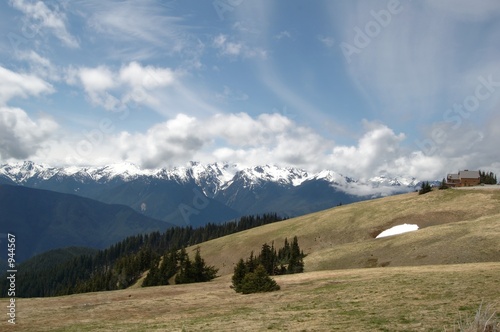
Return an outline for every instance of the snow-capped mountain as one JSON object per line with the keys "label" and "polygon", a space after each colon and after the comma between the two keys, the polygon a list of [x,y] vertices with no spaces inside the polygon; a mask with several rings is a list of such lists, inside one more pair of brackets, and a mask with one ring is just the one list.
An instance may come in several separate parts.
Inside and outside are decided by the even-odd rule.
{"label": "snow-capped mountain", "polygon": [[263,165],[251,167],[243,167],[236,164],[222,163],[205,164],[194,162],[182,167],[146,170],[129,163],[124,163],[95,167],[53,167],[28,161],[23,163],[0,165],[0,183],[13,184],[79,195],[109,203],[128,205],[148,216],[178,224],[200,224],[225,221],[242,215],[269,212],[275,212],[289,216],[301,214],[356,201],[414,190],[418,182],[416,179],[402,176],[393,178],[384,176],[375,177],[362,182],[330,170],[313,173],[301,169],[271,165]]}

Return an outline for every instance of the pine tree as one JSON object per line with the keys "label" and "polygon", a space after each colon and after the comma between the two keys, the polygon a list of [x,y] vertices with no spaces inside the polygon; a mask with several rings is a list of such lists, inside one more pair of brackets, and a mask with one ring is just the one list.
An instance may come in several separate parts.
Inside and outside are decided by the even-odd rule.
{"label": "pine tree", "polygon": [[247,294],[261,292],[267,292],[279,290],[280,286],[268,275],[265,269],[262,265],[258,265],[254,272],[245,274],[240,286],[239,289],[243,294]]}
{"label": "pine tree", "polygon": [[439,189],[440,190],[447,189],[449,188],[447,184],[446,185],[446,181],[445,178],[443,178],[440,184]]}
{"label": "pine tree", "polygon": [[257,258],[254,257],[254,255],[253,251],[252,251],[250,256],[248,260],[247,258],[246,264],[248,272],[254,272],[255,269],[257,265]]}
{"label": "pine tree", "polygon": [[429,192],[432,191],[432,188],[429,182],[428,181],[424,181],[426,182],[423,182],[420,190],[419,191],[419,195],[421,195]]}
{"label": "pine tree", "polygon": [[261,253],[258,259],[260,263],[265,268],[267,273],[271,275],[275,274],[274,273],[274,269],[275,265],[276,255],[274,251],[274,247],[269,246],[266,242],[262,247]]}
{"label": "pine tree", "polygon": [[287,272],[290,274],[295,273],[302,273],[304,270],[303,255],[298,244],[298,240],[297,236],[295,236],[292,241],[290,257],[288,268]]}
{"label": "pine tree", "polygon": [[161,285],[168,285],[169,283],[169,279],[173,276],[174,276],[177,271],[177,254],[175,250],[170,251],[172,252],[167,253],[163,256],[159,271],[159,277],[158,284]]}
{"label": "pine tree", "polygon": [[241,258],[237,264],[234,269],[234,273],[232,277],[232,288],[237,292],[241,292],[241,286],[244,278],[247,272],[248,272],[247,267],[243,259]]}
{"label": "pine tree", "polygon": [[159,275],[158,262],[154,261],[150,269],[148,274],[144,280],[142,284],[142,287],[156,286],[159,285],[160,273]]}
{"label": "pine tree", "polygon": [[209,281],[213,279],[217,276],[218,269],[212,266],[207,266],[201,256],[199,248],[196,253],[194,262],[192,262],[187,255],[182,259],[182,263],[179,268],[179,270],[175,278],[175,284],[181,284],[187,283],[204,282]]}

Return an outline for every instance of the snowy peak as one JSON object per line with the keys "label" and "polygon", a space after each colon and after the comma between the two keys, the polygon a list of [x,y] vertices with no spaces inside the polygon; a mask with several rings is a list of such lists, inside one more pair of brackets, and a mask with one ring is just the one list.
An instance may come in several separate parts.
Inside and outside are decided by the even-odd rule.
{"label": "snowy peak", "polygon": [[322,180],[332,183],[330,184],[341,185],[348,185],[346,184],[352,181],[352,180],[340,174],[330,170],[323,170],[318,173],[312,177],[312,179],[317,180]]}
{"label": "snowy peak", "polygon": [[53,176],[57,171],[56,169],[43,165],[38,165],[30,161],[26,161],[22,163],[11,164],[7,164],[0,166],[0,174],[8,178],[16,183],[22,184],[35,177],[43,179],[47,179]]}
{"label": "snowy peak", "polygon": [[338,188],[347,192],[379,192],[383,190],[390,192],[406,188],[415,188],[418,184],[417,179],[403,176],[395,177],[390,177],[383,175],[364,180],[357,180],[350,178],[331,170],[325,170],[315,173],[309,173],[302,169],[272,165],[265,165],[249,167],[242,167],[236,164],[226,163],[220,163],[204,164],[196,162],[192,162],[183,167],[165,168],[150,170],[142,169],[131,163],[120,163],[97,167],[80,167],[74,166],[57,168],[27,161],[23,163],[0,165],[0,176],[7,178],[16,183],[24,185],[32,184],[51,179],[59,181],[69,178],[82,183],[92,182],[101,183],[106,183],[117,180],[127,182],[142,178],[146,178],[170,181],[174,181],[181,184],[194,183],[209,197],[213,198],[220,192],[233,185],[237,185],[250,189],[261,186],[267,183],[275,183],[284,187],[296,187],[301,185],[306,181],[325,181]]}
{"label": "snowy peak", "polygon": [[400,176],[396,177],[378,176],[377,177],[373,177],[369,179],[368,179],[367,183],[371,184],[373,187],[388,186],[412,187],[415,187],[418,183],[417,179],[413,177],[406,177]]}
{"label": "snowy peak", "polygon": [[251,168],[247,168],[238,172],[236,176],[241,179],[243,179],[248,186],[253,186],[261,184],[264,182],[274,182],[281,185],[298,186],[304,181],[308,179],[308,174],[305,170],[290,168],[283,168],[273,165],[267,165],[263,166],[256,166]]}

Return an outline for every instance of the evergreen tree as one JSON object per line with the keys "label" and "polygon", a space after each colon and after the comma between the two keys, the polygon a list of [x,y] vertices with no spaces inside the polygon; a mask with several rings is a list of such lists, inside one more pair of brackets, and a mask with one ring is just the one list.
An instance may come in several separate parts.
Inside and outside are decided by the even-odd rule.
{"label": "evergreen tree", "polygon": [[237,292],[241,292],[241,286],[244,278],[248,271],[247,266],[242,258],[241,258],[237,264],[234,269],[234,273],[232,277],[232,288]]}
{"label": "evergreen tree", "polygon": [[295,236],[292,242],[291,249],[290,258],[287,271],[289,274],[296,273],[302,273],[304,270],[304,266],[303,259],[304,255],[299,248],[297,236]]}
{"label": "evergreen tree", "polygon": [[274,246],[270,246],[266,243],[264,244],[263,244],[261,252],[259,258],[259,263],[265,268],[266,272],[270,275],[274,275],[275,266],[277,258],[276,256],[277,256],[274,250]]}
{"label": "evergreen tree", "polygon": [[160,274],[159,271],[158,266],[158,262],[154,261],[145,279],[143,280],[142,287],[156,286],[159,285]]}
{"label": "evergreen tree", "polygon": [[182,284],[187,283],[204,282],[209,281],[213,279],[217,276],[218,269],[212,266],[207,266],[204,261],[201,257],[200,251],[201,250],[197,249],[194,262],[191,261],[187,255],[184,259],[175,278],[175,284]]}
{"label": "evergreen tree", "polygon": [[268,275],[265,269],[262,265],[258,265],[254,272],[249,273],[245,274],[240,286],[239,289],[243,294],[247,294],[261,292],[267,292],[279,290],[280,286]]}
{"label": "evergreen tree", "polygon": [[254,271],[258,264],[257,258],[255,257],[253,251],[252,251],[250,257],[247,259],[246,264],[248,273],[249,272],[254,272]]}
{"label": "evergreen tree", "polygon": [[419,195],[421,195],[429,192],[432,191],[432,188],[429,182],[428,181],[424,181],[426,182],[423,182],[420,190],[419,191]]}
{"label": "evergreen tree", "polygon": [[177,254],[175,250],[172,251],[164,255],[160,267],[159,272],[158,285],[169,285],[169,279],[175,275],[177,271]]}
{"label": "evergreen tree", "polygon": [[486,171],[479,171],[480,175],[480,182],[484,184],[498,184],[496,175],[492,172],[487,173]]}
{"label": "evergreen tree", "polygon": [[447,189],[449,188],[447,184],[446,185],[446,181],[445,178],[443,178],[440,184],[439,189],[440,190]]}

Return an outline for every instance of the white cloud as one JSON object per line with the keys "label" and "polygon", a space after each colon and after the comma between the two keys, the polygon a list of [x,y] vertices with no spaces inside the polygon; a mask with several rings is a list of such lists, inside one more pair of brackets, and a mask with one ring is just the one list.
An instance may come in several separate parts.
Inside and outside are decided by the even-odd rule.
{"label": "white cloud", "polygon": [[227,35],[219,34],[214,38],[212,43],[213,47],[219,50],[219,55],[223,56],[236,57],[240,56],[246,58],[254,58],[267,59],[267,51],[257,47],[251,47],[247,46],[244,42],[240,41],[230,41]]}
{"label": "white cloud", "polygon": [[108,68],[104,66],[100,66],[95,68],[80,68],[77,73],[77,75],[86,92],[88,97],[92,104],[101,106],[108,110],[115,110],[121,106],[120,100],[108,91],[112,89],[118,85],[115,79],[116,75]]}
{"label": "white cloud", "polygon": [[4,107],[0,106],[0,157],[4,160],[11,159],[26,159],[31,157],[40,150],[46,148],[48,140],[53,136],[54,132],[58,127],[57,123],[51,119],[46,117],[41,117],[36,121],[30,118],[23,110],[16,108]]}
{"label": "white cloud", "polygon": [[66,82],[73,85],[78,84],[82,85],[89,99],[95,105],[103,106],[106,110],[115,110],[123,107],[130,102],[145,104],[150,106],[158,103],[154,95],[156,90],[176,84],[177,77],[181,75],[168,68],[164,68],[151,66],[143,66],[139,63],[134,61],[122,66],[119,70],[113,70],[106,66],[74,68],[71,67],[66,70]]}
{"label": "white cloud", "polygon": [[[94,163],[98,165],[115,162],[121,160],[135,163],[146,168],[177,166],[191,160],[209,163],[217,161],[238,163],[243,166],[270,164],[303,168],[312,172],[328,169],[367,182],[366,186],[351,187],[353,194],[375,194],[373,187],[369,183],[369,179],[376,176],[394,177],[399,176],[415,177],[420,180],[436,180],[460,168],[479,168],[496,172],[500,171],[494,143],[500,139],[496,125],[492,124],[485,132],[487,139],[495,140],[462,157],[451,157],[444,154],[427,155],[421,151],[412,151],[404,146],[406,134],[398,133],[381,123],[364,121],[364,132],[355,145],[339,145],[319,135],[311,128],[300,125],[281,114],[262,114],[254,118],[245,113],[217,114],[204,119],[180,114],[171,119],[153,126],[144,132],[98,133],[93,142],[73,142],[83,138],[67,136],[64,140],[53,141],[51,135],[57,128],[57,124],[49,119],[32,120],[22,110],[2,108],[2,118],[0,122],[2,133],[1,159],[34,157],[44,147],[51,146],[51,153],[42,160],[49,163],[54,160],[59,163],[80,164]],[[88,154],[79,154],[78,147],[84,147],[84,143],[89,146]]]}
{"label": "white cloud", "polygon": [[100,66],[95,68],[81,68],[79,74],[80,80],[84,87],[87,92],[100,91],[104,91],[108,89],[113,88],[115,85],[114,75],[109,68],[104,66]]}
{"label": "white cloud", "polygon": [[115,140],[115,143],[120,152],[121,156],[125,159],[132,159],[139,163],[142,167],[149,168],[155,168],[161,165],[175,165],[192,159],[196,152],[200,150],[204,145],[204,141],[199,131],[199,125],[194,118],[181,114],[173,119],[156,125],[152,127],[144,134],[131,134],[123,131]]}
{"label": "white cloud", "polygon": [[26,98],[30,96],[38,96],[44,93],[50,93],[54,91],[52,85],[33,75],[17,73],[0,66],[0,106],[6,104],[11,98],[17,97]]}
{"label": "white cloud", "polygon": [[44,29],[48,29],[60,40],[68,47],[73,48],[79,48],[79,43],[76,38],[69,33],[66,26],[66,15],[62,12],[61,12],[59,7],[49,8],[45,2],[39,1],[11,0],[10,2],[13,7],[23,12],[26,16],[26,18],[30,23],[31,28],[37,32]]}
{"label": "white cloud", "polygon": [[357,146],[336,146],[333,150],[331,155],[329,156],[334,170],[347,174],[355,175],[357,177],[362,178],[368,175],[372,176],[384,172],[392,173],[393,165],[390,164],[401,154],[400,144],[405,138],[404,133],[395,134],[393,130],[384,125],[365,121],[365,133],[359,140]]}
{"label": "white cloud", "polygon": [[153,126],[145,133],[133,133],[123,132],[111,139],[115,151],[119,151],[120,158],[132,161],[144,167],[153,168],[184,163],[190,160],[195,160],[204,162],[223,161],[237,162],[243,165],[270,164],[278,164],[308,167],[320,164],[325,152],[331,145],[308,128],[298,126],[289,119],[279,114],[262,114],[254,119],[244,112],[236,114],[218,114],[205,119],[199,119],[181,114],[170,120]]}

